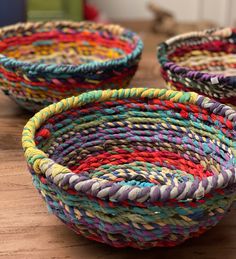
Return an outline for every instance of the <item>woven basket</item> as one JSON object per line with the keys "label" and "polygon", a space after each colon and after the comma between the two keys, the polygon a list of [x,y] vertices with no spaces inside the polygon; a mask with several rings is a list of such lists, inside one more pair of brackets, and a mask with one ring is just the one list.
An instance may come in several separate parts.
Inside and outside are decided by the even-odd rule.
{"label": "woven basket", "polygon": [[94,91],[69,98],[45,108],[36,114],[25,126],[22,139],[25,156],[36,187],[52,212],[74,231],[90,239],[109,244],[116,247],[124,247],[129,246],[142,249],[158,246],[174,246],[190,238],[201,234],[218,223],[229,209],[236,195],[236,112],[231,108],[195,93],[181,92],[163,89],[154,89],[135,88],[115,90]]}
{"label": "woven basket", "polygon": [[98,89],[117,88],[126,87],[136,71],[141,55],[143,44],[140,38],[134,33],[117,25],[105,25],[88,22],[66,22],[45,22],[18,24],[13,26],[8,26],[0,29],[0,87],[4,93],[8,95],[24,108],[35,111],[43,107],[66,97],[72,96],[88,90]]}
{"label": "woven basket", "polygon": [[188,91],[194,91],[196,92],[214,99],[220,102],[228,104],[235,107],[236,105],[236,46],[235,42],[236,38],[236,29],[224,28],[226,29],[214,29],[201,32],[193,32],[180,35],[172,38],[163,43],[159,47],[158,56],[162,69],[162,75],[170,87],[174,89]]}

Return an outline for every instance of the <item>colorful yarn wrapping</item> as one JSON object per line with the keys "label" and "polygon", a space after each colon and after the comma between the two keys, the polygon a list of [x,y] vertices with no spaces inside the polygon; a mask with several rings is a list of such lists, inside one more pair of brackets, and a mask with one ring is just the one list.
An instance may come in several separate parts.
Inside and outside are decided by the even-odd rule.
{"label": "colorful yarn wrapping", "polygon": [[176,36],[167,40],[159,46],[158,54],[158,58],[161,65],[161,70],[163,77],[171,88],[179,90],[190,91],[194,91],[214,99],[220,102],[236,107],[236,33],[236,29],[226,28],[221,29],[215,29],[198,32],[192,32]]}
{"label": "colorful yarn wrapping", "polygon": [[34,111],[64,98],[79,94],[85,91],[99,89],[108,89],[126,87],[136,71],[141,55],[143,44],[139,36],[132,32],[117,25],[110,24],[106,25],[88,22],[71,22],[61,21],[59,22],[52,22],[22,23],[0,29],[0,88],[15,101],[26,109]]}
{"label": "colorful yarn wrapping", "polygon": [[116,90],[94,91],[66,99],[43,109],[30,119],[24,128],[22,140],[25,155],[34,184],[52,212],[75,232],[91,239],[117,247],[124,247],[128,246],[142,249],[158,246],[174,246],[188,239],[199,235],[218,223],[229,209],[236,195],[236,113],[232,108],[195,93],[158,89],[133,88]]}

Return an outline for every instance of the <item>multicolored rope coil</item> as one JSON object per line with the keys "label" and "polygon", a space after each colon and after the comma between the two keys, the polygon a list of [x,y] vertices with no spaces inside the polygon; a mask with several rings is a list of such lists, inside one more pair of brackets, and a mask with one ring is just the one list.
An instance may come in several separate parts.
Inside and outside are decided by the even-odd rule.
{"label": "multicolored rope coil", "polygon": [[35,111],[61,99],[79,94],[85,91],[99,89],[108,89],[126,87],[136,71],[143,47],[142,41],[135,33],[116,25],[111,24],[107,25],[88,22],[62,22],[52,22],[22,23],[0,29],[0,87],[3,91],[24,108]]}
{"label": "multicolored rope coil", "polygon": [[181,92],[163,89],[132,88],[128,89],[97,91],[87,92],[76,97],[72,97],[46,107],[31,118],[23,130],[22,142],[25,155],[35,186],[46,202],[49,209],[63,222],[77,233],[91,239],[117,247],[124,247],[128,246],[142,249],[158,246],[174,246],[181,243],[187,239],[201,234],[218,223],[229,209],[236,195],[236,113],[232,108],[192,92]]}
{"label": "multicolored rope coil", "polygon": [[171,88],[186,91],[194,91],[214,99],[220,102],[236,107],[236,29],[225,28],[223,29],[215,29],[198,32],[193,32],[179,35],[169,39],[160,45],[158,49],[158,58],[161,65],[161,70],[163,77]]}

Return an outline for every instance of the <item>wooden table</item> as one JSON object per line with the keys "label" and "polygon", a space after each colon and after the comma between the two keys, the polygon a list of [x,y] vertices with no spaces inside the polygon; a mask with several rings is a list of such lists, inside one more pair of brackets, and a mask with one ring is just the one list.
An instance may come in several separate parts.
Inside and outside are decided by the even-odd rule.
{"label": "wooden table", "polygon": [[[218,225],[200,238],[190,240],[178,247],[174,248],[166,248],[153,249],[145,251],[139,251],[132,249],[116,249],[105,245],[90,241],[78,236],[61,223],[55,216],[48,214],[45,204],[39,196],[36,190],[32,187],[31,178],[26,167],[21,148],[21,135],[22,127],[32,115],[22,110],[9,99],[1,94],[0,99],[0,206],[0,257],[5,259],[12,258],[82,258],[86,259],[95,258],[99,259],[106,258],[116,259],[135,258],[156,258],[165,259],[178,258],[182,259],[187,258],[215,259],[219,258],[228,259],[236,259],[236,211],[235,206],[231,211]],[[148,26],[144,31],[142,23],[130,24],[130,27],[140,32],[145,44],[144,54],[138,71],[132,82],[132,86],[147,86],[158,87],[164,85],[159,74],[159,67],[156,60],[156,43],[163,40],[165,36],[158,36],[147,31]]]}

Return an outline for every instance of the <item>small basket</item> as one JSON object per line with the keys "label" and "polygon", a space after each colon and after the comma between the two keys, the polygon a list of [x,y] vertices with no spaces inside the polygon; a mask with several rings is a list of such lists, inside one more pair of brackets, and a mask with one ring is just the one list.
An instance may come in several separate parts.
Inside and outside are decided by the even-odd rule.
{"label": "small basket", "polygon": [[25,155],[34,184],[52,212],[75,232],[91,239],[117,247],[133,247],[142,249],[158,246],[174,246],[181,243],[187,239],[201,234],[218,223],[229,209],[236,195],[236,113],[232,108],[195,93],[158,89],[133,88],[116,90],[94,91],[66,99],[43,109],[30,119],[24,128],[22,142]]}
{"label": "small basket", "polygon": [[180,35],[169,39],[159,46],[158,54],[158,58],[162,68],[161,72],[168,85],[174,89],[188,91],[194,91],[198,93],[209,97],[226,104],[236,107],[236,33],[236,29],[225,28],[223,29],[214,29],[201,32],[193,32]]}
{"label": "small basket", "polygon": [[140,38],[135,33],[123,28],[118,25],[106,25],[88,22],[62,22],[53,22],[23,23],[5,27],[0,30],[0,87],[4,93],[8,95],[24,108],[34,111],[66,97],[77,95],[85,91],[97,89],[108,89],[119,88],[127,86],[136,71],[141,55],[143,44]]}

